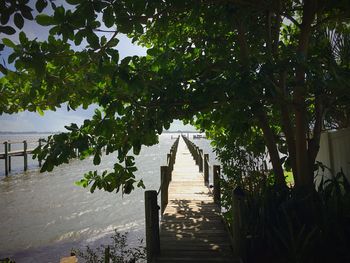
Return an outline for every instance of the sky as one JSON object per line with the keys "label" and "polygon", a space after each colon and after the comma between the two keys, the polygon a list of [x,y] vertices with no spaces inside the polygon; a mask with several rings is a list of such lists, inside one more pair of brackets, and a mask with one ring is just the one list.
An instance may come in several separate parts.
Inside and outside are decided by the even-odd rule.
{"label": "sky", "polygon": [[[37,113],[29,112],[27,111],[15,114],[6,114],[0,115],[0,132],[10,131],[11,132],[24,132],[35,131],[40,132],[55,131],[65,131],[64,126],[73,123],[82,124],[84,120],[92,117],[94,110],[97,106],[92,104],[87,110],[80,108],[74,111],[73,110],[67,111],[66,106],[62,104],[62,107],[57,109],[55,112],[51,111],[45,111],[44,115],[42,116]],[[118,37],[120,41],[116,48],[118,49],[121,59],[127,56],[137,55],[141,56],[146,54],[146,49],[132,43],[130,39],[125,35],[119,35]],[[31,22],[26,22],[23,29],[29,39],[37,38],[40,40],[46,40],[47,34],[43,28]],[[174,131],[180,130],[195,131],[194,127],[190,125],[183,125],[181,121],[175,119],[169,130]],[[5,36],[18,43],[18,38],[17,34],[12,36]],[[7,60],[6,51],[0,55]]]}

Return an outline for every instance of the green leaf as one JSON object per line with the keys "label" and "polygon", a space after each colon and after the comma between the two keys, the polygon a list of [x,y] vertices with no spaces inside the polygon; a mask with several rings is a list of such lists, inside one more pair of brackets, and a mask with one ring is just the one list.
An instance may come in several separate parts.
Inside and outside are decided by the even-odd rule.
{"label": "green leaf", "polygon": [[90,193],[94,193],[95,190],[98,184],[96,180],[91,187],[90,189]]}
{"label": "green leaf", "polygon": [[170,127],[170,123],[168,122],[167,122],[165,124],[164,122],[164,127],[167,131]]}
{"label": "green leaf", "polygon": [[65,10],[63,6],[60,6],[56,8],[54,14],[54,18],[56,22],[60,22],[64,23],[65,21],[64,22],[65,18]]}
{"label": "green leaf", "polygon": [[119,54],[118,50],[113,49],[109,49],[105,51],[108,53],[106,54],[110,55],[113,61],[113,62],[118,63],[119,59]]}
{"label": "green leaf", "polygon": [[16,13],[14,16],[14,22],[16,26],[20,29],[22,29],[24,24],[24,20],[22,16],[20,15],[22,14]]}
{"label": "green leaf", "polygon": [[7,38],[3,38],[2,40],[3,44],[9,47],[14,48],[15,48],[16,45],[9,39]]}
{"label": "green leaf", "polygon": [[103,21],[105,24],[107,28],[109,28],[113,26],[115,22],[113,7],[112,6],[108,6],[108,7],[104,9],[103,17]]}
{"label": "green leaf", "polygon": [[133,180],[129,180],[125,183],[124,188],[124,193],[126,194],[130,194],[131,192],[134,188],[133,184],[134,182]]}
{"label": "green leaf", "polygon": [[133,148],[133,152],[136,156],[137,155],[140,153],[141,147],[141,143],[138,141],[134,143]]}
{"label": "green leaf", "polygon": [[100,47],[99,43],[99,39],[97,35],[92,32],[91,32],[87,34],[87,41],[90,45],[92,48],[96,49]]}
{"label": "green leaf", "polygon": [[48,4],[49,3],[45,0],[37,0],[36,4],[35,6],[38,12],[41,13]]}
{"label": "green leaf", "polygon": [[0,32],[4,33],[8,35],[12,35],[16,33],[14,32],[16,32],[14,28],[10,26],[0,26]]}
{"label": "green leaf", "polygon": [[138,23],[138,24],[135,25],[135,31],[140,34],[143,34],[144,30],[142,25]]}
{"label": "green leaf", "polygon": [[93,164],[95,165],[99,165],[101,161],[101,158],[99,153],[97,152],[94,156],[93,160]]}
{"label": "green leaf", "polygon": [[78,31],[76,35],[75,34],[74,42],[76,46],[77,44],[77,46],[81,44],[82,41],[84,36],[85,36],[85,30],[83,29],[79,31]]}
{"label": "green leaf", "polygon": [[19,33],[19,38],[20,42],[22,45],[28,42],[28,40],[25,33],[22,31]]}
{"label": "green leaf", "polygon": [[0,20],[1,24],[4,25],[8,23],[10,17],[10,13],[7,11],[8,12],[4,11],[6,12],[1,13]]}
{"label": "green leaf", "polygon": [[55,21],[54,22],[54,18],[48,15],[44,14],[40,14],[36,16],[36,21],[39,25],[46,26],[53,25]]}
{"label": "green leaf", "polygon": [[42,116],[44,115],[44,111],[39,107],[36,108],[36,109],[38,113]]}
{"label": "green leaf", "polygon": [[114,38],[114,39],[109,40],[108,45],[110,47],[114,47],[119,44],[119,39],[118,38]]}
{"label": "green leaf", "polygon": [[1,63],[0,65],[0,72],[5,75],[9,72],[8,71]]}
{"label": "green leaf", "polygon": [[137,185],[137,187],[139,187],[140,189],[140,187],[144,189],[146,188],[144,184],[143,180],[140,180]]}
{"label": "green leaf", "polygon": [[69,127],[68,125],[64,126],[67,130],[72,131],[77,131],[79,128],[76,123],[71,123],[71,124]]}
{"label": "green leaf", "polygon": [[8,63],[11,64],[15,61],[14,60],[18,57],[18,55],[15,51],[15,53],[13,53],[10,55],[9,55],[8,59]]}
{"label": "green leaf", "polygon": [[75,184],[76,186],[80,186],[86,188],[88,185],[88,180],[84,178],[79,181],[76,181]]}
{"label": "green leaf", "polygon": [[155,48],[151,48],[147,50],[147,54],[151,56],[156,56],[158,53],[158,49]]}
{"label": "green leaf", "polygon": [[25,5],[21,5],[20,8],[21,13],[23,17],[29,20],[33,20],[33,18],[32,11],[33,11],[30,7]]}
{"label": "green leaf", "polygon": [[66,0],[67,3],[71,5],[77,5],[81,3],[83,1],[81,0]]}

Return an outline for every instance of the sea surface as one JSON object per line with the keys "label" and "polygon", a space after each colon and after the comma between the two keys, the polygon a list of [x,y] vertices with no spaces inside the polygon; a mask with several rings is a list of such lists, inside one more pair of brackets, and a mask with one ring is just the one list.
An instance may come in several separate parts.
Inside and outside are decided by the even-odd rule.
{"label": "sea surface", "polygon": [[[77,186],[73,183],[80,180],[85,172],[92,170],[102,171],[106,169],[112,169],[117,159],[116,154],[103,155],[101,164],[97,166],[92,165],[92,157],[82,160],[75,159],[68,163],[55,168],[51,173],[40,173],[37,160],[32,160],[30,155],[28,159],[28,171],[23,172],[23,157],[12,157],[12,170],[9,176],[5,178],[4,165],[4,160],[0,160],[0,258],[10,257],[18,263],[25,262],[58,262],[61,257],[68,256],[72,248],[78,248],[82,249],[87,245],[94,247],[108,243],[115,229],[120,232],[128,232],[130,241],[136,244],[138,239],[144,239],[144,189],[136,189],[129,195],[122,196],[121,193],[109,193],[102,190],[97,190],[92,194],[86,189]],[[136,157],[136,165],[138,169],[136,175],[138,179],[143,179],[147,190],[158,190],[160,183],[160,166],[166,164],[166,156],[177,135],[173,134],[162,134],[159,139],[159,144],[149,147],[143,147],[139,156]],[[24,134],[12,135],[0,135],[0,152],[4,152],[3,141],[9,140],[21,142],[25,140],[36,142],[28,144],[28,149],[36,147],[39,138],[47,137],[49,134]],[[209,141],[205,139],[193,140],[205,153],[209,153],[211,163],[217,163]],[[12,150],[22,149],[23,143],[12,145]]]}

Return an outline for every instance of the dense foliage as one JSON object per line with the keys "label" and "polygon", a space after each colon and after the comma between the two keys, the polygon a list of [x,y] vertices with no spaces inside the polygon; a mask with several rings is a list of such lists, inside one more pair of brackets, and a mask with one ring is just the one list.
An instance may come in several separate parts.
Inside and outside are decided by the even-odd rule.
{"label": "dense foliage", "polygon": [[[77,148],[81,159],[94,154],[93,163],[99,165],[104,146],[107,154],[117,152],[118,159],[112,171],[90,171],[80,182],[81,186],[130,193],[136,184],[143,188],[143,181],[137,182],[134,175],[136,169],[131,152],[138,154],[142,146],[158,143],[157,137],[175,119],[193,123],[211,137],[224,169],[223,192],[223,205],[229,211],[226,215],[229,220],[231,191],[233,187],[239,186],[244,197],[246,245],[248,253],[245,259],[255,263],[257,259],[248,257],[255,254],[260,262],[345,262],[349,260],[346,254],[349,241],[349,185],[342,173],[322,183],[316,192],[313,179],[321,133],[324,129],[349,127],[350,119],[350,6],[347,0],[330,1],[324,0],[251,0],[247,1],[235,0],[162,1],[158,0],[67,0],[62,2],[47,0],[27,1],[4,0],[0,2],[0,31],[2,42],[0,50],[11,55],[0,66],[3,76],[0,80],[0,113],[13,113],[25,110],[34,111],[54,110],[65,103],[69,109],[96,104],[100,107],[92,118],[79,127],[75,124],[66,127],[67,132],[49,137],[46,145],[36,151],[36,156],[45,161],[41,171],[50,171],[57,165],[64,163],[77,156]],[[127,34],[132,41],[147,48],[147,56],[119,58],[117,47],[119,34]],[[50,31],[46,40],[30,39],[21,29],[30,19]],[[295,185],[287,188],[283,169],[292,170]],[[267,152],[271,163],[266,163]],[[16,69],[6,66],[13,63]]]}
{"label": "dense foliage", "polygon": [[241,197],[240,205],[242,225],[241,239],[242,247],[240,252],[244,262],[346,262],[350,261],[350,256],[348,252],[348,246],[350,242],[350,184],[345,175],[341,172],[330,178],[325,177],[321,168],[319,175],[323,177],[316,191],[309,195],[301,197],[293,188],[281,189],[276,187],[268,171],[260,167],[260,159],[251,157],[250,164],[236,162],[234,167],[226,157],[223,164],[226,175],[223,188],[222,204],[226,211],[224,217],[228,222],[232,222],[232,217],[237,217],[237,211],[232,211],[231,200],[232,189],[239,189]]}
{"label": "dense foliage", "polygon": [[[53,110],[66,102],[69,109],[96,104],[100,106],[91,120],[86,120],[82,126],[70,125],[67,133],[51,136],[41,151],[37,151],[38,158],[46,160],[41,171],[48,171],[76,156],[76,148],[82,158],[93,153],[95,165],[100,163],[101,149],[107,146],[107,154],[118,151],[118,160],[113,171],[100,174],[96,171],[86,174],[81,184],[113,191],[114,189],[129,193],[137,182],[134,177],[134,162],[128,154],[131,149],[137,155],[142,146],[157,143],[157,136],[175,119],[190,121],[194,118],[201,129],[239,140],[242,147],[258,146],[257,152],[268,148],[276,184],[283,188],[285,184],[283,164],[292,169],[296,188],[303,192],[313,189],[314,165],[319,146],[320,134],[324,126],[342,126],[348,124],[349,102],[349,20],[350,8],[347,1],[323,1],[319,0],[289,1],[274,0],[270,1],[144,1],[118,0],[94,1],[68,0],[62,5],[56,1],[36,0],[34,12],[29,1],[4,0],[1,7],[1,34],[15,34],[16,28],[8,25],[11,18],[18,29],[22,28],[24,19],[32,20],[50,30],[46,42],[28,38],[24,32],[19,32],[19,42],[2,37],[2,48],[12,49],[7,63],[14,63],[16,70],[12,71],[3,64],[0,69],[5,75],[0,81],[0,113],[12,113],[24,110],[34,111]],[[120,61],[116,48],[119,33],[125,33],[135,42],[148,48],[146,57],[127,57]],[[286,154],[286,158],[280,158],[279,150]]]}

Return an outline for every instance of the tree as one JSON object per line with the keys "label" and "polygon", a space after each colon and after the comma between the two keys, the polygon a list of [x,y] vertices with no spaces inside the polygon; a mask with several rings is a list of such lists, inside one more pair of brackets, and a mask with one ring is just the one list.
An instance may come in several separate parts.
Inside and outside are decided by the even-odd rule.
{"label": "tree", "polygon": [[[1,92],[0,113],[10,113],[22,110],[39,111],[58,108],[65,101],[70,109],[95,103],[101,107],[91,120],[86,120],[81,127],[73,124],[67,128],[69,132],[50,137],[45,147],[37,152],[39,158],[46,159],[41,171],[49,170],[75,156],[74,147],[84,156],[94,153],[94,163],[99,164],[102,147],[107,146],[107,154],[117,150],[119,160],[113,172],[98,175],[96,171],[86,174],[81,183],[86,186],[92,183],[92,191],[97,187],[111,191],[122,188],[128,194],[135,184],[133,159],[127,154],[131,148],[137,154],[142,146],[157,143],[157,135],[175,119],[190,121],[195,115],[204,130],[211,124],[219,128],[239,126],[246,132],[251,125],[263,137],[270,156],[277,185],[284,187],[283,161],[280,157],[278,148],[285,148],[293,173],[297,190],[309,192],[313,189],[313,171],[325,114],[342,97],[344,107],[348,110],[349,63],[345,61],[349,51],[347,43],[341,47],[342,58],[335,56],[336,44],[326,32],[331,32],[341,39],[349,34],[349,7],[346,1],[331,2],[318,0],[292,1],[240,1],[236,0],[218,1],[112,1],[94,1],[66,0],[73,7],[53,6],[53,15],[42,14],[36,15],[36,23],[45,26],[51,26],[50,35],[45,43],[27,39],[22,31],[19,36],[20,43],[16,45],[7,38],[2,43],[14,50],[9,59],[9,63],[14,61],[17,69],[14,73],[3,66],[6,77],[1,79]],[[119,33],[125,33],[135,42],[148,48],[147,57],[128,57],[120,61],[116,47]],[[80,51],[73,50],[74,45],[79,46],[84,39],[89,44]]]}

